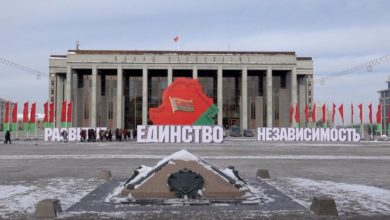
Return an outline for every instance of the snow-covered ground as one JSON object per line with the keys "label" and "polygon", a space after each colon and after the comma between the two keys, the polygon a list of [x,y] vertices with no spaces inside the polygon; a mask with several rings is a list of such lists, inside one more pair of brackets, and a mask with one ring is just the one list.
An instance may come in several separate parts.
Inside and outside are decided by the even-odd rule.
{"label": "snow-covered ground", "polygon": [[8,182],[10,183],[0,185],[0,217],[7,218],[17,215],[29,215],[35,213],[35,205],[40,201],[44,199],[51,198],[49,199],[57,198],[60,200],[63,211],[68,208],[98,186],[103,181],[95,179],[67,178],[57,178],[55,179],[42,179],[31,182],[26,182],[22,181],[16,182]]}
{"label": "snow-covered ground", "polygon": [[390,190],[387,190],[376,187],[364,185],[342,183],[329,181],[319,181],[301,178],[282,178],[269,180],[267,182],[274,186],[309,209],[313,196],[318,195],[324,195],[329,196],[335,199],[338,211],[340,215],[390,215]]}

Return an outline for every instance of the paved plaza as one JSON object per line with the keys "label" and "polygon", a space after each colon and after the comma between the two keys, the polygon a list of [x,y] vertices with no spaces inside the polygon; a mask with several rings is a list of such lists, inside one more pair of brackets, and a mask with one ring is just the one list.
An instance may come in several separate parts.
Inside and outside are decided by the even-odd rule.
{"label": "paved plaza", "polygon": [[[222,144],[211,144],[207,145],[197,144],[139,144],[132,142],[80,143],[58,143],[17,141],[10,145],[0,144],[0,189],[3,193],[0,197],[0,217],[7,218],[11,216],[33,216],[34,206],[39,200],[49,197],[60,198],[64,211],[104,182],[96,178],[100,169],[106,169],[111,170],[114,178],[122,179],[130,176],[139,165],[154,166],[160,159],[182,149],[186,149],[221,168],[234,165],[243,178],[254,178],[258,169],[269,169],[272,179],[264,181],[269,185],[281,191],[303,206],[309,208],[313,195],[327,195],[335,198],[340,217],[352,217],[379,218],[386,219],[390,214],[390,143],[384,142],[336,143],[302,143],[290,142],[260,143],[253,139],[228,139]],[[160,213],[153,216],[164,216],[169,219],[169,213]],[[65,212],[62,217],[67,218],[70,214]],[[273,215],[268,213],[268,217]]]}

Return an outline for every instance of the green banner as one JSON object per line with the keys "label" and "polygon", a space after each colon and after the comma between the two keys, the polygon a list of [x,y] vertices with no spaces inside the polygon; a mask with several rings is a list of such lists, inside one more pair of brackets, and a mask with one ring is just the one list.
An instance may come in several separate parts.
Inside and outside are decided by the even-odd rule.
{"label": "green banner", "polygon": [[4,132],[10,129],[10,124],[8,123],[4,123],[3,130]]}
{"label": "green banner", "polygon": [[14,132],[18,131],[17,130],[17,124],[15,123],[11,123],[11,130]]}
{"label": "green banner", "polygon": [[36,124],[34,123],[30,123],[29,126],[29,131],[31,132],[35,132],[36,128]]}

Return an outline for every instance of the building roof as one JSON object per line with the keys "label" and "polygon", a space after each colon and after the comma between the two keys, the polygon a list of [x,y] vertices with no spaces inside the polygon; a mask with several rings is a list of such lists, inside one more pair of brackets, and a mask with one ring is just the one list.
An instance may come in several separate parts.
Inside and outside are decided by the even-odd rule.
{"label": "building roof", "polygon": [[[242,54],[243,55],[262,55],[260,54],[267,55],[295,55],[295,52],[287,51],[194,51],[160,50],[68,50],[68,53],[83,54],[124,54],[122,55],[129,54],[138,54],[136,55],[145,54],[178,54],[182,55],[201,54],[217,54],[238,55]],[[305,57],[302,59],[312,59],[309,57]],[[56,56],[62,56],[60,55],[53,55]]]}

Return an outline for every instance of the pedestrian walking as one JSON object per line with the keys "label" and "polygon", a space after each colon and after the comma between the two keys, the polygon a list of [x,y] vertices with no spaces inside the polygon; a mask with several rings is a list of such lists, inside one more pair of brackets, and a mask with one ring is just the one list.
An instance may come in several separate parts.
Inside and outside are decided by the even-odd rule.
{"label": "pedestrian walking", "polygon": [[10,130],[7,130],[5,134],[5,139],[4,143],[6,144],[10,143],[8,144],[12,144],[11,139],[11,134]]}

